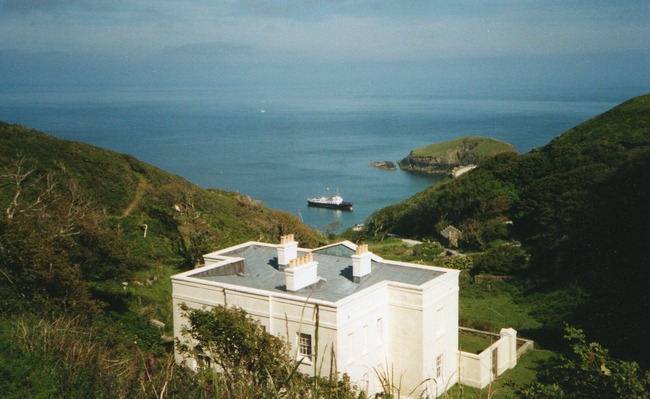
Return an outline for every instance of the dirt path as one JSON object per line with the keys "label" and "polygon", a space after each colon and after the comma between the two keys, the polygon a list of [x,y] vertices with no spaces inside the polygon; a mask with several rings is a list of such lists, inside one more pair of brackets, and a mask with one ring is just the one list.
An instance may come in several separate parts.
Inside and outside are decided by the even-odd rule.
{"label": "dirt path", "polygon": [[141,200],[145,192],[147,182],[144,176],[138,174],[139,182],[135,192],[134,198],[124,210],[122,214],[122,218],[123,217],[129,216],[131,212],[135,209]]}

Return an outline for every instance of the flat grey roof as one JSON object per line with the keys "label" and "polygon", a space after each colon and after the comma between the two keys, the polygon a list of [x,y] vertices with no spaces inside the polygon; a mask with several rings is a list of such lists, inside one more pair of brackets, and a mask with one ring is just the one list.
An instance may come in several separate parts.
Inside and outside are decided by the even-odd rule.
{"label": "flat grey roof", "polygon": [[352,281],[352,260],[350,256],[355,252],[341,244],[310,251],[299,251],[298,256],[311,252],[314,260],[318,262],[318,275],[321,279],[317,284],[296,291],[288,292],[286,288],[285,272],[278,270],[277,259],[277,251],[275,247],[254,244],[219,254],[223,256],[244,258],[244,270],[237,273],[229,273],[225,275],[217,275],[206,270],[189,276],[216,282],[281,293],[287,293],[332,302],[336,302],[359,291],[385,280],[419,286],[445,273],[435,269],[411,267],[384,262],[372,262],[372,271],[370,275],[366,276],[357,284]]}

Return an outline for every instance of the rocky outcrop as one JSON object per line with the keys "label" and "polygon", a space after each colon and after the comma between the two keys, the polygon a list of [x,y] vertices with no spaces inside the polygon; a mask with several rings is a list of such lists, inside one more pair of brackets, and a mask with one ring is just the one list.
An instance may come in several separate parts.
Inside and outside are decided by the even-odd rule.
{"label": "rocky outcrop", "polygon": [[493,139],[470,136],[463,138],[430,145],[416,150],[411,151],[409,155],[398,162],[398,164],[402,170],[430,174],[450,174],[455,168],[473,165],[478,165],[487,159],[503,153],[516,152],[513,146],[507,143]]}
{"label": "rocky outcrop", "polygon": [[370,166],[388,170],[396,170],[397,166],[394,162],[390,161],[375,161],[377,162],[372,162],[368,164]]}

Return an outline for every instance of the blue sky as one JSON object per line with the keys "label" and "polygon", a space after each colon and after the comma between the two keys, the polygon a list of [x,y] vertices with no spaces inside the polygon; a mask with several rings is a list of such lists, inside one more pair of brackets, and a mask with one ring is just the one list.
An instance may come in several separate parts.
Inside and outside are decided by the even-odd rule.
{"label": "blue sky", "polygon": [[628,0],[606,1],[562,1],[402,0],[398,1],[292,0],[0,0],[0,83],[68,82],[193,81],[256,81],[267,79],[289,82],[293,80],[399,80],[425,81],[431,84],[460,84],[468,81],[505,83],[515,80],[520,84],[551,82],[556,84],[605,82],[614,85],[650,85],[650,1]]}

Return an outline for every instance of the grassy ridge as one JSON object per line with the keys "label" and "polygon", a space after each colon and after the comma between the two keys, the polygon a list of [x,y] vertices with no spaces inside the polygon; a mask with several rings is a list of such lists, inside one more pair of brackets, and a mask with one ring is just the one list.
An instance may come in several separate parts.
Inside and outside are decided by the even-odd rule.
{"label": "grassy ridge", "polygon": [[508,152],[515,152],[514,146],[496,139],[473,136],[469,136],[463,138],[455,139],[439,143],[435,143],[412,151],[410,156],[419,157],[435,158],[443,155],[450,150],[461,148],[468,145],[472,147],[469,151],[482,159],[494,156],[501,153]]}

